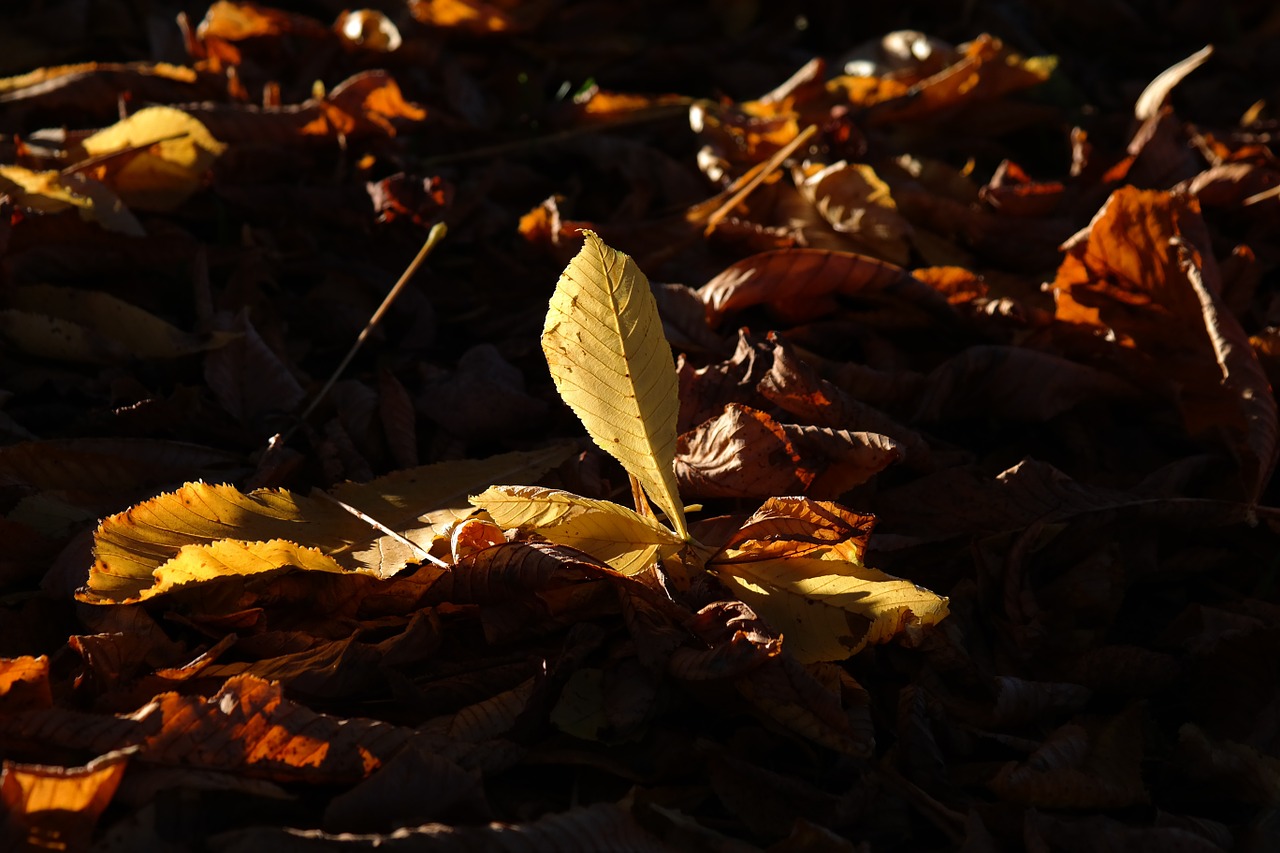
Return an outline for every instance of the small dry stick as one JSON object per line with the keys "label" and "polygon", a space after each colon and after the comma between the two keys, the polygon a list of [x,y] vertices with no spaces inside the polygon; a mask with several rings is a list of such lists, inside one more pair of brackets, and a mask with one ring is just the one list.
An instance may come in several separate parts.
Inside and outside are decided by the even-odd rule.
{"label": "small dry stick", "polygon": [[804,143],[817,132],[817,125],[810,125],[770,158],[751,179],[709,216],[703,235],[708,237],[715,229],[719,222],[743,200],[756,189],[763,180],[774,171]]}
{"label": "small dry stick", "polygon": [[373,314],[349,351],[321,389],[298,418],[298,422],[285,436],[286,441],[301,423],[305,421],[327,394],[354,357],[373,330],[437,244],[443,239],[447,232],[446,225],[442,222],[434,225],[419,252]]}

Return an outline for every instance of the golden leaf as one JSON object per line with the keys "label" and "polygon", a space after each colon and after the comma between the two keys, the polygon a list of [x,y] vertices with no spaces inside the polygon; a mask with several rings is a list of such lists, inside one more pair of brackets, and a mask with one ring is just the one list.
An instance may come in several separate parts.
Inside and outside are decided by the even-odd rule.
{"label": "golden leaf", "polygon": [[86,153],[95,159],[120,152],[121,156],[104,164],[104,179],[131,207],[163,211],[174,209],[202,186],[207,172],[227,146],[215,138],[199,120],[181,110],[165,106],[144,108],[123,120],[86,138],[82,143]]}
{"label": "golden leaf", "polygon": [[789,498],[769,501],[707,566],[725,585],[783,635],[785,645],[801,662],[844,660],[869,644],[889,641],[909,624],[934,625],[948,614],[947,599],[909,582],[862,565],[861,556],[871,519],[851,513],[835,504]]}
{"label": "golden leaf", "polygon": [[57,213],[74,208],[83,220],[95,222],[107,230],[134,236],[144,236],[145,232],[140,223],[111,189],[102,183],[79,174],[63,174],[57,171],[35,171],[16,165],[0,165],[0,192],[12,198],[15,205],[21,209],[43,214]]}
{"label": "golden leaf", "polygon": [[559,490],[522,486],[494,486],[470,500],[473,504],[487,511],[499,526],[535,533],[554,543],[569,546],[594,556],[624,574],[634,574],[649,566],[657,556],[668,557],[683,547],[683,541],[658,522],[612,502],[588,499]]}
{"label": "golden leaf", "polygon": [[570,450],[564,445],[532,452],[505,454],[488,459],[441,463],[398,472],[362,485],[348,484],[334,489],[334,496],[399,534],[392,537],[331,500],[295,495],[284,490],[262,489],[246,495],[231,486],[190,483],[103,520],[94,535],[95,560],[83,600],[95,603],[138,601],[169,591],[175,586],[226,576],[256,574],[287,567],[315,571],[358,571],[384,579],[415,563],[438,542],[447,551],[449,529],[459,517],[457,509],[472,512],[464,496],[509,473],[537,476],[564,458]]}
{"label": "golden leaf", "polygon": [[663,335],[661,320],[647,278],[630,257],[609,247],[594,232],[584,231],[585,245],[564,270],[552,297],[541,341],[558,392],[579,417],[595,442],[614,457],[641,483],[646,493],[663,510],[681,539],[689,538],[673,469],[678,408],[678,387],[671,351]]}

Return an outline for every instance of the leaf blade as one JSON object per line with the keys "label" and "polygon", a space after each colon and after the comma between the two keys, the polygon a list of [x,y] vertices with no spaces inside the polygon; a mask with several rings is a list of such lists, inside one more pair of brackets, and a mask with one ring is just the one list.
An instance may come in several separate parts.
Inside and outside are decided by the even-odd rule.
{"label": "leaf blade", "polygon": [[494,486],[471,499],[472,503],[488,512],[498,525],[505,528],[514,527],[539,534],[551,542],[572,547],[596,557],[623,574],[633,574],[643,569],[659,556],[666,557],[675,553],[683,544],[682,540],[657,522],[613,502],[588,499],[559,490],[520,486]]}
{"label": "leaf blade", "polygon": [[630,257],[609,247],[594,233],[586,230],[584,246],[563,271],[551,300],[541,341],[557,391],[583,423],[592,439],[640,481],[646,493],[665,513],[681,539],[689,538],[674,473],[678,387],[670,347],[663,336],[661,320],[647,278]]}

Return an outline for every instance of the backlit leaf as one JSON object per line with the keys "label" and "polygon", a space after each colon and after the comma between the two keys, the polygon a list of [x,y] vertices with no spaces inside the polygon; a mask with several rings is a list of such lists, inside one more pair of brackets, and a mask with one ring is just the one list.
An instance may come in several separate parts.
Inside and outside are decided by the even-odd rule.
{"label": "backlit leaf", "polygon": [[114,189],[129,206],[140,209],[165,211],[175,208],[201,187],[210,168],[226,148],[198,119],[176,108],[157,106],[142,109],[119,122],[85,139],[82,144],[89,157],[102,158],[119,152],[121,156],[106,161],[101,168],[101,179]]}
{"label": "backlit leaf", "polygon": [[[836,505],[790,499],[784,502],[771,502],[744,525],[743,534],[732,538],[729,545],[709,563],[707,568],[783,635],[785,647],[803,662],[846,659],[869,644],[887,642],[911,624],[933,625],[948,615],[947,600],[910,582],[862,565],[860,556],[868,524]],[[794,542],[789,550],[781,543]]]}
{"label": "backlit leaf", "polygon": [[58,171],[36,171],[15,165],[0,165],[0,191],[12,198],[19,208],[42,214],[57,213],[74,208],[83,220],[96,222],[107,230],[140,237],[145,233],[140,223],[115,193],[101,182],[76,173],[64,174]]}
{"label": "backlit leaf", "polygon": [[105,754],[81,767],[42,766],[5,761],[0,776],[0,803],[6,818],[0,826],[0,841],[9,850],[87,850],[95,824],[112,799],[123,777],[132,748]]}
{"label": "backlit leaf", "polygon": [[542,337],[543,348],[558,392],[581,420],[594,441],[636,477],[682,538],[688,538],[673,467],[678,407],[677,381],[670,348],[663,336],[661,320],[647,278],[630,257],[607,246],[594,232],[586,231],[584,246],[564,270],[551,300]]}
{"label": "backlit leaf", "polygon": [[651,565],[655,557],[667,557],[679,550],[684,542],[664,526],[629,509],[612,502],[588,499],[559,490],[520,486],[494,486],[472,499],[472,503],[488,512],[499,526],[535,533],[553,542],[581,550],[608,564],[623,574],[634,574]]}
{"label": "backlit leaf", "polygon": [[[85,600],[97,602],[146,599],[181,585],[222,576],[257,574],[287,567],[317,571],[358,571],[385,578],[421,559],[421,553],[328,500],[268,488],[245,495],[229,485],[189,483],[176,491],[158,496],[104,520],[95,533],[93,564]],[[568,454],[564,444],[544,450],[426,466],[395,473],[363,485],[347,484],[334,490],[337,499],[367,514],[426,551],[439,541],[447,549],[448,534],[460,508],[469,516],[466,493],[488,486],[495,477],[524,472],[536,477]]]}

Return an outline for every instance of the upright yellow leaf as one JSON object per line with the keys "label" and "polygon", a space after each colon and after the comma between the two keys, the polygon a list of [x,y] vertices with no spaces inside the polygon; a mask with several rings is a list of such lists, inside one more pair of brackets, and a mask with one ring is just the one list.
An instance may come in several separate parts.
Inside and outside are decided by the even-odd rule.
{"label": "upright yellow leaf", "polygon": [[627,508],[608,501],[587,499],[561,490],[523,486],[494,486],[470,500],[473,504],[487,511],[497,524],[504,528],[516,528],[535,533],[552,542],[575,548],[597,558],[623,574],[633,574],[646,568],[658,556],[667,557],[679,551],[684,542],[662,525]]}
{"label": "upright yellow leaf", "polygon": [[640,482],[648,495],[665,513],[681,539],[689,538],[673,469],[675,452],[678,388],[671,350],[663,335],[660,317],[646,277],[630,257],[609,247],[592,231],[584,231],[585,245],[563,271],[551,300],[541,341],[558,393],[581,419],[590,437]]}

